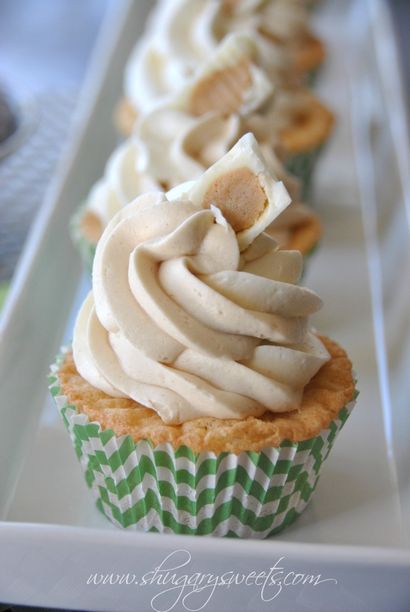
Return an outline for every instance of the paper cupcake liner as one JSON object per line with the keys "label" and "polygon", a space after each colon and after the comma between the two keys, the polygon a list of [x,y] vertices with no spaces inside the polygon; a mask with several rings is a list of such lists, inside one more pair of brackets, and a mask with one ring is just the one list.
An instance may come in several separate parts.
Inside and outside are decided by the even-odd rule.
{"label": "paper cupcake liner", "polygon": [[83,234],[81,230],[81,221],[85,211],[85,205],[82,205],[72,217],[70,225],[70,235],[75,246],[80,255],[87,272],[91,276],[94,258],[96,249],[96,245],[88,240]]}
{"label": "paper cupcake liner", "polygon": [[286,171],[300,179],[301,183],[301,192],[302,200],[305,201],[310,202],[310,197],[314,172],[316,164],[324,148],[323,144],[310,151],[291,155],[286,159],[285,164]]}
{"label": "paper cupcake liner", "polygon": [[320,7],[323,2],[322,0],[314,0],[312,1],[307,3],[307,7],[309,12],[312,13],[315,11]]}
{"label": "paper cupcake liner", "polygon": [[278,447],[267,448],[259,452],[224,453],[203,452],[195,453],[185,445],[175,450],[169,442],[155,446],[146,440],[135,443],[130,436],[117,437],[112,430],[102,430],[98,422],[90,422],[86,415],[78,413],[61,392],[58,372],[64,353],[52,367],[50,378],[50,390],[64,421],[83,469],[86,481],[94,496],[99,509],[116,525],[128,529],[168,533],[263,538],[273,535],[292,523],[306,507],[317,484],[321,465],[328,455],[336,437],[346,421],[354,405],[354,400],[340,410],[338,417],[330,423],[329,427],[313,438],[297,443],[285,441]]}
{"label": "paper cupcake liner", "polygon": [[319,66],[312,69],[305,74],[305,84],[309,89],[313,89],[317,83],[319,77],[322,69],[322,65],[319,65]]}

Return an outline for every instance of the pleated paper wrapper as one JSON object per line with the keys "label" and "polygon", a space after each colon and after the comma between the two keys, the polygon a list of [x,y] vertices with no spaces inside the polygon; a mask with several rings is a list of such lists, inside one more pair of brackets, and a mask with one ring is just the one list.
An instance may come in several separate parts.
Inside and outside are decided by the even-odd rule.
{"label": "pleated paper wrapper", "polygon": [[329,453],[336,437],[346,421],[354,405],[354,400],[340,410],[338,417],[316,437],[296,443],[285,441],[278,447],[267,448],[259,452],[224,453],[203,452],[195,453],[185,445],[175,450],[170,443],[154,446],[147,440],[134,442],[130,436],[117,437],[112,430],[103,430],[97,422],[90,422],[87,416],[79,413],[61,392],[58,375],[59,365],[64,357],[64,351],[51,369],[50,389],[70,436],[88,484],[99,508],[114,524],[127,529],[181,534],[226,536],[261,539],[274,535],[293,522],[306,507],[317,484],[321,467]]}

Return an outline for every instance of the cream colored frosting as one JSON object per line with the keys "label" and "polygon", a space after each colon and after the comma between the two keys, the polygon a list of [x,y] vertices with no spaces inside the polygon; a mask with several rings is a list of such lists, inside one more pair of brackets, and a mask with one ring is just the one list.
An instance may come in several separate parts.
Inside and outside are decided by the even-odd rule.
{"label": "cream colored frosting", "polygon": [[124,83],[126,96],[139,110],[144,111],[160,98],[180,88],[193,73],[199,64],[207,59],[219,42],[214,32],[216,19],[220,9],[219,2],[213,2],[193,0],[159,0],[146,28],[144,36],[138,42],[127,63]]}
{"label": "cream colored frosting", "polygon": [[[209,169],[197,181],[168,193],[148,193],[139,197],[111,220],[98,244],[93,270],[93,288],[82,307],[75,326],[73,352],[78,371],[91,384],[113,396],[125,396],[155,410],[166,423],[178,423],[197,417],[238,418],[261,414],[267,410],[281,412],[298,408],[305,385],[329,357],[321,342],[308,328],[308,316],[321,307],[321,300],[313,291],[296,285],[301,273],[302,259],[298,251],[279,251],[274,241],[262,232],[290,201],[283,184],[274,181],[253,136],[249,134],[243,137],[223,159]],[[244,172],[252,173],[254,185],[247,198],[264,194],[264,208],[247,228],[236,233],[222,212],[241,204],[240,184],[230,184],[233,178]],[[215,193],[215,201],[206,199],[210,193]],[[225,189],[215,189],[225,181]],[[203,207],[207,200],[211,208]]]}
{"label": "cream colored frosting", "polygon": [[[273,152],[273,147],[276,137],[271,113],[273,88],[266,76],[252,61],[255,55],[255,45],[248,35],[232,34],[225,39],[192,78],[169,101],[159,104],[141,117],[134,134],[113,153],[107,165],[104,176],[93,189],[86,205],[100,220],[103,228],[117,211],[140,194],[149,191],[166,190],[187,181],[200,177],[205,170],[223,156],[244,132],[251,131],[255,133],[271,170],[278,179],[284,181],[294,200],[298,199],[299,189],[297,180],[287,175]],[[268,119],[258,111],[262,107],[270,114]],[[282,124],[279,116],[278,125]]]}
{"label": "cream colored frosting", "polygon": [[124,88],[126,97],[139,112],[144,112],[159,100],[178,90],[195,72],[198,67],[210,56],[225,35],[234,32],[244,32],[251,36],[257,48],[257,62],[271,79],[278,80],[288,77],[287,70],[290,60],[288,51],[284,42],[292,42],[307,30],[307,13],[300,1],[290,0],[251,1],[243,0],[235,2],[211,0],[160,0],[150,20],[144,36],[138,42],[130,56],[125,69]]}
{"label": "cream colored frosting", "polygon": [[306,32],[308,20],[308,14],[305,7],[297,0],[273,0],[254,2],[249,2],[245,0],[232,1],[231,17],[228,21],[229,30],[248,29],[250,22],[257,32],[263,31],[271,34],[284,42],[302,35]]}

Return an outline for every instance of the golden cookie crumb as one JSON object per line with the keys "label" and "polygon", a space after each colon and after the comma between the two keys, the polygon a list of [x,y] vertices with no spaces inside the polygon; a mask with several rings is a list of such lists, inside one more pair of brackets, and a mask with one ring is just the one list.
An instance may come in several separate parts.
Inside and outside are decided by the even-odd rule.
{"label": "golden cookie crumb", "polygon": [[301,407],[285,414],[266,413],[260,417],[248,417],[244,419],[221,419],[210,417],[202,417],[176,425],[165,424],[155,411],[144,407],[133,400],[113,398],[93,387],[78,374],[71,353],[67,355],[59,371],[61,390],[70,404],[74,405],[79,413],[86,414],[90,421],[99,422],[103,430],[111,429],[119,436],[129,434],[135,442],[145,439],[151,440],[154,445],[170,442],[175,449],[185,444],[195,452],[207,451],[239,453],[243,451],[258,451],[268,447],[277,447],[284,439],[296,442],[314,437],[336,417],[341,409],[354,397],[355,387],[351,363],[343,349],[330,339],[320,336],[331,356],[330,360],[321,369],[305,388]]}
{"label": "golden cookie crumb", "polygon": [[236,65],[231,66],[214,72],[203,78],[192,91],[190,100],[189,111],[193,116],[200,116],[210,111],[217,111],[224,115],[228,115],[238,111],[242,105],[245,91],[248,89],[252,82],[250,69],[248,60],[244,59]]}

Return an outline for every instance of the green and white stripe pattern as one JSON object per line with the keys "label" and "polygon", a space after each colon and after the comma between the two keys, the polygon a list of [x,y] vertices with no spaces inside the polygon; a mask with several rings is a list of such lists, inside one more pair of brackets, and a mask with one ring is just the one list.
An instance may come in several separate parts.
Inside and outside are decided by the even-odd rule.
{"label": "green and white stripe pattern", "polygon": [[337,417],[320,435],[299,443],[284,442],[277,448],[267,448],[260,452],[243,452],[238,455],[228,452],[217,454],[210,452],[195,453],[185,446],[175,450],[169,443],[154,447],[149,441],[133,442],[130,436],[117,437],[112,430],[101,430],[99,423],[91,422],[62,396],[57,372],[61,359],[51,368],[50,389],[69,432],[88,484],[93,493],[99,508],[113,523],[124,528],[168,533],[263,538],[273,535],[294,521],[307,505],[318,481],[320,468],[328,454],[338,433],[346,421],[353,407],[354,401],[342,409]]}

